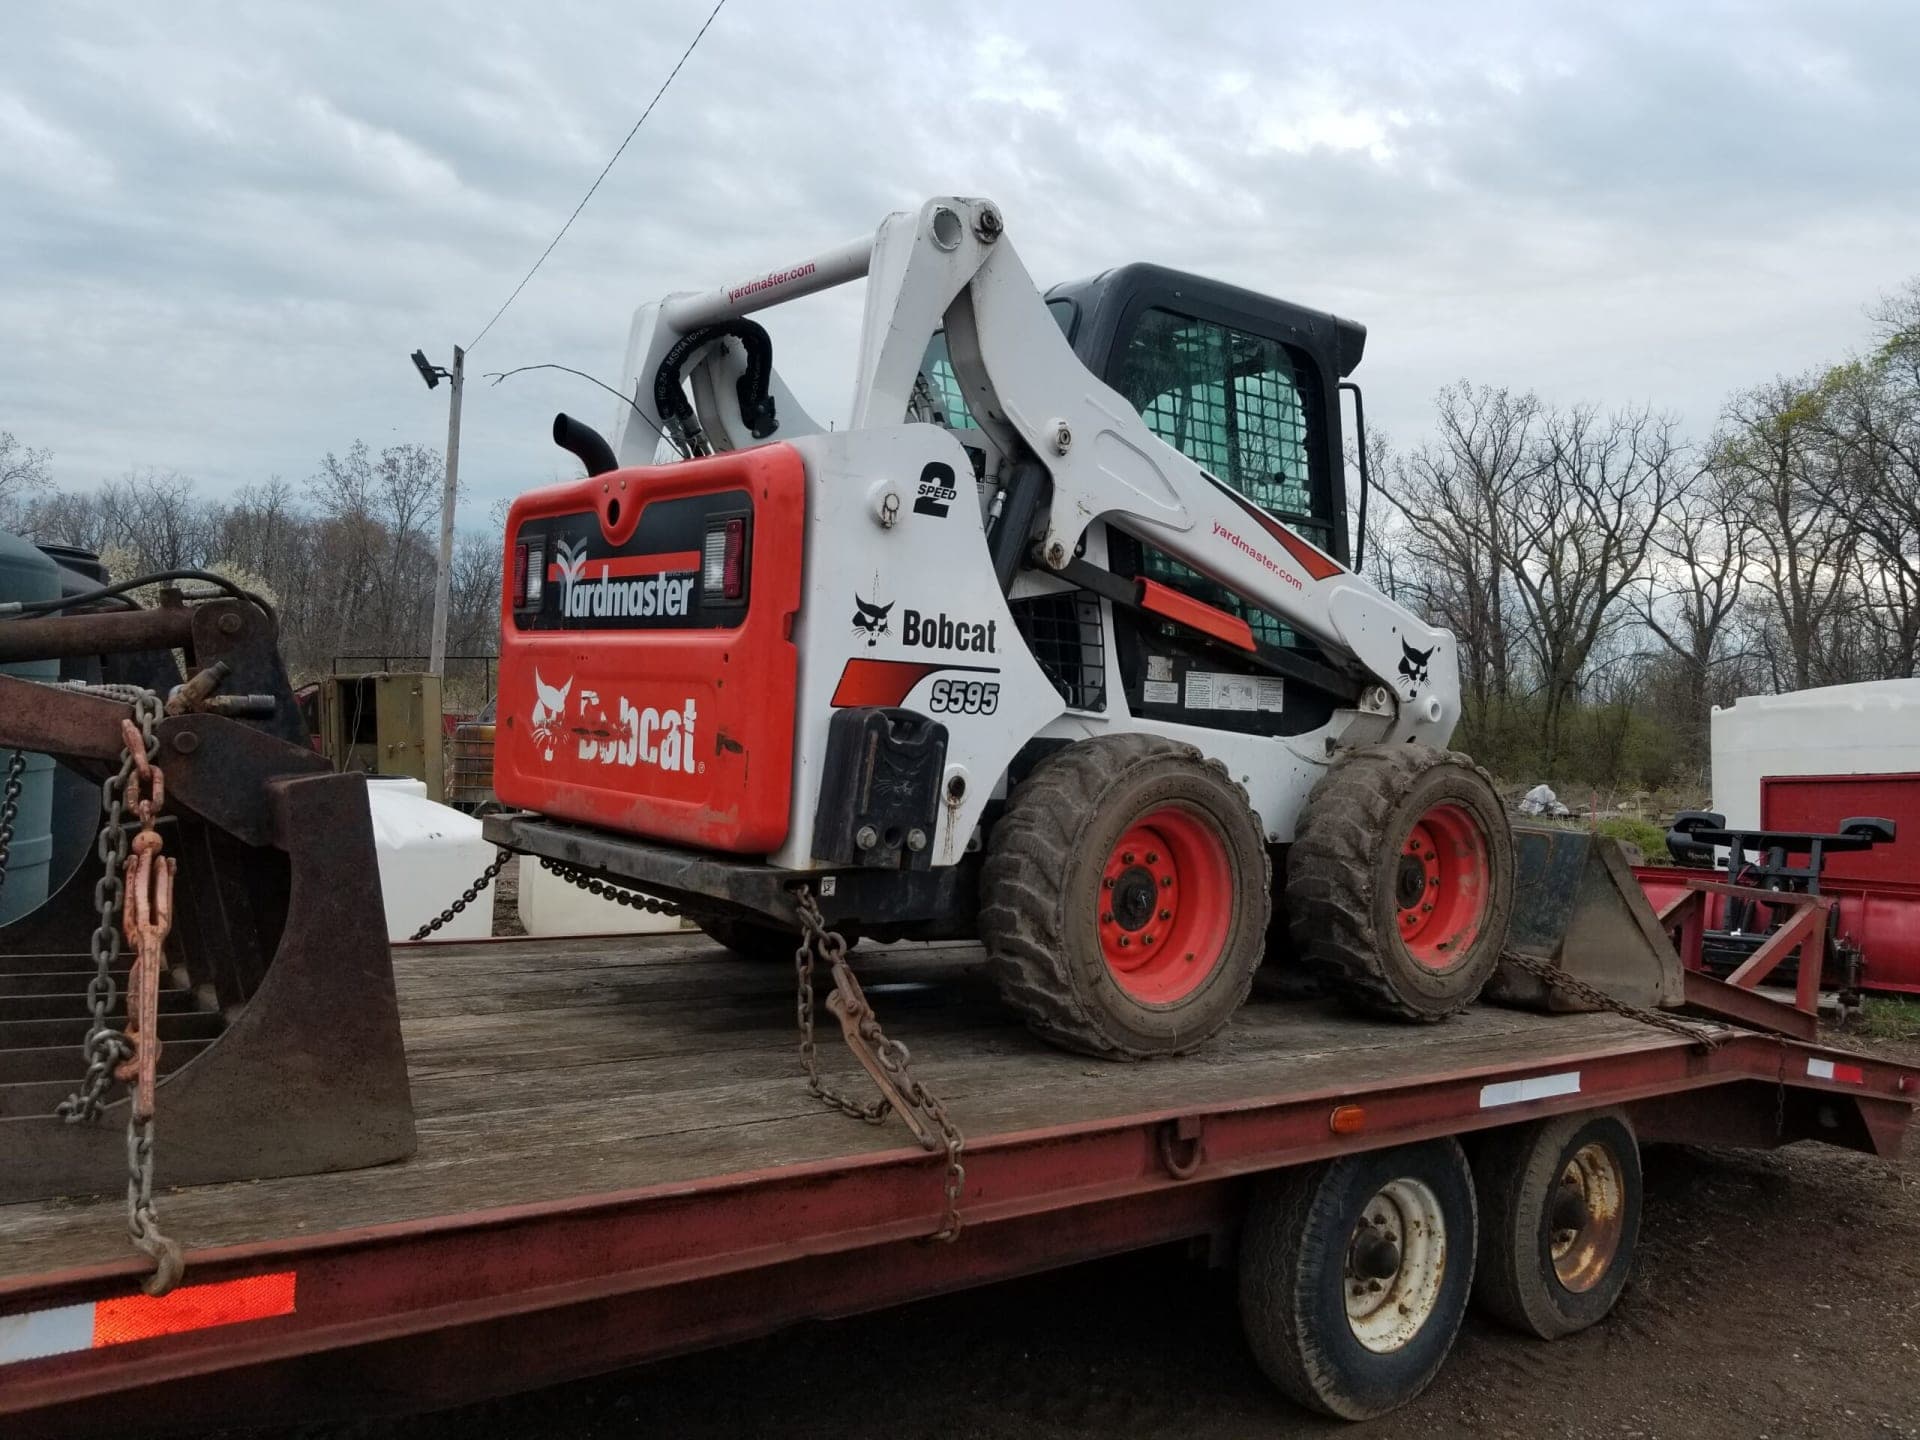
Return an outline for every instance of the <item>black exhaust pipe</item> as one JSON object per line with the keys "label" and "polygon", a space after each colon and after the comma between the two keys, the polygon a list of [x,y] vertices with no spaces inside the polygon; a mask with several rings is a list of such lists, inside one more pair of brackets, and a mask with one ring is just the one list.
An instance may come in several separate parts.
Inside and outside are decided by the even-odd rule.
{"label": "black exhaust pipe", "polygon": [[555,443],[578,458],[585,467],[588,477],[597,476],[619,468],[614,451],[605,438],[591,427],[562,412],[555,415],[552,428],[552,436]]}

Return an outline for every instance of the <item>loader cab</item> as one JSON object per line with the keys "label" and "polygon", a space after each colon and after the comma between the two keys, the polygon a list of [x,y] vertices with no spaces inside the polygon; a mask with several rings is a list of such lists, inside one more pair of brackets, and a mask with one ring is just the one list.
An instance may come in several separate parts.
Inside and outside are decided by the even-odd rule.
{"label": "loader cab", "polygon": [[[1357,323],[1165,267],[1140,262],[1049,290],[1046,303],[1083,365],[1129,401],[1154,433],[1345,566],[1350,563],[1339,388],[1361,359],[1367,332]],[[1324,724],[1336,702],[1332,694],[1289,682],[1285,702],[1249,710],[1190,711],[1184,686],[1170,685],[1190,672],[1263,674],[1153,617],[1116,612],[1114,622],[1121,676],[1132,711],[1152,718],[1269,735],[1303,733]],[[1120,576],[1149,578],[1246,621],[1259,649],[1323,662],[1320,652],[1279,618],[1137,538],[1109,532],[1109,566]],[[1072,659],[1095,653],[1092,610],[1040,599],[1016,604],[1016,619],[1070,706],[1105,709],[1096,667]],[[924,370],[951,426],[972,426],[940,336],[935,337]]]}
{"label": "loader cab", "polygon": [[[1361,360],[1367,331],[1358,323],[1158,265],[1135,263],[1054,287],[1045,295],[1050,311],[1086,368],[1127,399],[1160,437],[1344,564],[1350,563],[1338,385]],[[947,356],[944,335],[935,335],[925,368],[949,423],[964,430],[973,426]]]}
{"label": "loader cab", "polygon": [[1135,263],[1050,289],[1046,297],[1057,318],[1070,305],[1067,336],[1086,367],[1127,399],[1160,437],[1343,563],[1349,560],[1338,385],[1360,362],[1367,332],[1363,325],[1226,284],[1153,264]]}

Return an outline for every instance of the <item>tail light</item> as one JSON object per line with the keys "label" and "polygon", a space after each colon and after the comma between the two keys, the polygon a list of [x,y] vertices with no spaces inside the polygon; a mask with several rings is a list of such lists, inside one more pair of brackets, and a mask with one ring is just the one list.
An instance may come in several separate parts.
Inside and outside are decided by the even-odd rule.
{"label": "tail light", "polygon": [[702,599],[708,601],[736,602],[744,598],[746,571],[746,518],[737,516],[710,525],[705,535],[702,569]]}
{"label": "tail light", "polygon": [[512,602],[515,609],[538,607],[542,598],[545,567],[545,542],[543,538],[518,541],[513,549]]}

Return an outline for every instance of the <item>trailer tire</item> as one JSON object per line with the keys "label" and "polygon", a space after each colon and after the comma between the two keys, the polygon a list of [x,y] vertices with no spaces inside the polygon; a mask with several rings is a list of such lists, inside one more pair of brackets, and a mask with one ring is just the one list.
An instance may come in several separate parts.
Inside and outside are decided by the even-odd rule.
{"label": "trailer tire", "polygon": [[[714,917],[697,921],[700,930],[717,943],[740,957],[766,964],[793,964],[800,941],[799,933],[773,925],[743,919]],[[857,946],[861,938],[857,928],[847,924],[830,926],[842,935],[850,951]]]}
{"label": "trailer tire", "polygon": [[1513,904],[1513,847],[1508,817],[1488,773],[1459,753],[1413,743],[1360,749],[1338,760],[1312,788],[1286,859],[1285,903],[1295,959],[1350,1004],[1367,1011],[1413,1021],[1434,1022],[1471,1005],[1493,974],[1505,943]]}
{"label": "trailer tire", "polygon": [[1636,1138],[1625,1116],[1617,1111],[1597,1111],[1559,1117],[1494,1133],[1481,1142],[1473,1159],[1481,1196],[1480,1258],[1475,1281],[1475,1301],[1486,1314],[1521,1332],[1551,1341],[1585,1328],[1609,1314],[1628,1280],[1635,1252],[1642,1202],[1641,1170]]}
{"label": "trailer tire", "polygon": [[1450,1138],[1350,1156],[1269,1176],[1254,1193],[1242,1234],[1239,1269],[1239,1307],[1248,1341],[1262,1370],[1289,1398],[1312,1410],[1353,1421],[1378,1416],[1416,1397],[1433,1380],[1457,1337],[1470,1294],[1478,1230],[1472,1174],[1459,1143]]}
{"label": "trailer tire", "polygon": [[979,933],[988,953],[988,970],[1007,1003],[1040,1035],[1071,1050],[1117,1059],[1141,1059],[1190,1051],[1216,1034],[1245,1000],[1261,958],[1270,916],[1271,867],[1261,827],[1240,785],[1193,747],[1154,735],[1132,733],[1079,741],[1048,755],[1016,789],[989,839],[982,873]]}

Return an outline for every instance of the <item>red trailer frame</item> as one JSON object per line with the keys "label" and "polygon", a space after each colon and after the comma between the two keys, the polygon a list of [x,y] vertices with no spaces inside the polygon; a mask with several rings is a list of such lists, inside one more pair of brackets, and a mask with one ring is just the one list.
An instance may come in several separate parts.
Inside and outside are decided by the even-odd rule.
{"label": "red trailer frame", "polygon": [[[1848,817],[1871,815],[1895,821],[1896,840],[1863,851],[1834,853],[1827,858],[1819,886],[1823,896],[1830,897],[1839,911],[1838,933],[1858,946],[1864,956],[1863,989],[1881,993],[1920,994],[1920,774],[1768,776],[1761,779],[1759,830],[1833,832]],[[1696,881],[1725,882],[1725,872],[1667,865],[1640,865],[1633,870],[1657,911]],[[1711,896],[1707,901],[1702,923],[1711,928],[1721,928],[1725,896]]]}
{"label": "red trailer frame", "polygon": [[[392,1223],[298,1233],[191,1251],[187,1285],[161,1301],[137,1296],[144,1263],[135,1255],[39,1268],[8,1239],[60,1230],[48,1207],[0,1207],[0,1413],[34,1436],[126,1433],[415,1408],[473,1400],[764,1333],[804,1319],[838,1316],[1164,1242],[1234,1235],[1249,1176],[1318,1159],[1598,1107],[1624,1106],[1642,1138],[1765,1146],[1811,1137],[1888,1156],[1896,1151],[1920,1090],[1920,1072],[1799,1041],[1717,1026],[1714,1048],[1610,1014],[1538,1016],[1491,1010],[1427,1028],[1372,1024],[1255,1002],[1228,1033],[1250,1062],[1189,1061],[1097,1071],[1193,1099],[1149,1108],[1117,1100],[1064,1124],[999,1127],[978,1117],[1015,1113],[995,1077],[1083,1075],[1086,1062],[1048,1052],[1010,1027],[917,1035],[916,1062],[940,1085],[940,1064],[964,1062],[948,1103],[969,1134],[962,1234],[952,1245],[927,1240],[941,1223],[940,1159],[836,1116],[819,1117],[842,1151],[820,1158],[469,1211],[451,1191],[443,1211]],[[430,1156],[358,1175],[219,1187],[243,1229],[255,1195],[400,1186]],[[455,946],[419,963],[483,986],[488,966],[511,979],[544,953],[538,943]],[[782,976],[707,955],[699,963],[743,987],[776,994]],[[1255,1042],[1292,1035],[1318,1052],[1263,1064]],[[641,1002],[621,1025],[670,1025]],[[635,962],[632,973],[662,987],[668,965]],[[964,984],[965,954],[933,953]],[[921,989],[917,959],[887,973]],[[1273,1088],[1286,1064],[1316,1080]]]}

